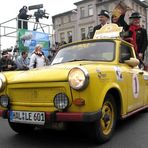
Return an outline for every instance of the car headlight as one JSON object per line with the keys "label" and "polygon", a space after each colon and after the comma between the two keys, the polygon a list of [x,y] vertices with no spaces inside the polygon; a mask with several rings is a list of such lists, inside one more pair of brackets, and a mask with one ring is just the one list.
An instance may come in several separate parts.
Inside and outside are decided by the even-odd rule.
{"label": "car headlight", "polygon": [[4,95],[0,97],[0,105],[3,107],[8,107],[9,105],[9,100],[8,96],[7,96]]}
{"label": "car headlight", "polygon": [[6,79],[4,75],[1,73],[0,74],[0,91],[2,91],[5,87],[6,83]]}
{"label": "car headlight", "polygon": [[85,68],[76,67],[72,69],[71,69],[68,76],[68,80],[71,87],[76,90],[81,90],[87,87],[89,81],[89,77],[88,72]]}
{"label": "car headlight", "polygon": [[56,96],[54,98],[54,106],[58,109],[63,109],[67,108],[68,104],[69,104],[69,100],[66,94],[62,93],[58,93],[60,94],[56,94]]}

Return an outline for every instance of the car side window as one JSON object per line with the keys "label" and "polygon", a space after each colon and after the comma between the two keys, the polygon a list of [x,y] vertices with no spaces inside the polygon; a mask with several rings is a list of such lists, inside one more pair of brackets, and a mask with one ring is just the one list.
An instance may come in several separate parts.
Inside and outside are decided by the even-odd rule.
{"label": "car side window", "polygon": [[120,47],[120,53],[119,58],[120,56],[119,61],[120,63],[124,63],[125,60],[129,60],[132,56],[133,58],[132,50],[129,46],[125,45],[122,44]]}

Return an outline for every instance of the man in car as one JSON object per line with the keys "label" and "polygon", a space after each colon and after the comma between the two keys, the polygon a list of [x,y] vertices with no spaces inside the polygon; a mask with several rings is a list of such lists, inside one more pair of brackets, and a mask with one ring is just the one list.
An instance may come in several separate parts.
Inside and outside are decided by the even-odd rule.
{"label": "man in car", "polygon": [[108,23],[110,18],[109,13],[107,10],[101,10],[100,14],[98,14],[98,17],[100,24],[96,26],[93,28],[93,32],[91,33],[90,38],[93,38],[94,35],[96,30],[102,29],[101,28],[101,27]]}

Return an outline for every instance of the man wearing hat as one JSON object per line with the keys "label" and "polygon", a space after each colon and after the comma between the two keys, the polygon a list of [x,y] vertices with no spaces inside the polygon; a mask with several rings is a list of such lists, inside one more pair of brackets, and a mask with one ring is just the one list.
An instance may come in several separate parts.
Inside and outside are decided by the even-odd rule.
{"label": "man wearing hat", "polygon": [[109,12],[106,10],[101,10],[100,14],[98,14],[100,24],[94,27],[93,31],[90,38],[93,38],[94,35],[96,30],[98,30],[103,26],[108,23],[110,17],[109,16]]}
{"label": "man wearing hat", "polygon": [[145,59],[144,58],[144,54],[147,47],[147,32],[145,28],[144,30],[144,28],[140,26],[140,19],[141,17],[139,13],[138,12],[134,12],[134,14],[133,12],[129,18],[130,19],[129,32],[129,33],[132,38],[134,43],[135,43],[134,48],[135,46],[135,50],[137,54],[137,57],[141,60]]}

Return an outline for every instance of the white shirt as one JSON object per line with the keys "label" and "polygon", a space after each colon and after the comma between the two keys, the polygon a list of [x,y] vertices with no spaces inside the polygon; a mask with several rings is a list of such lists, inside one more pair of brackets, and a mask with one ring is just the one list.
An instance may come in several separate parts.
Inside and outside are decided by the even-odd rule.
{"label": "white shirt", "polygon": [[[30,58],[29,70],[30,69],[46,66],[44,65],[46,65],[45,58],[42,54],[42,56],[36,55],[38,54],[33,53]],[[36,67],[34,67],[34,65],[36,62]]]}

